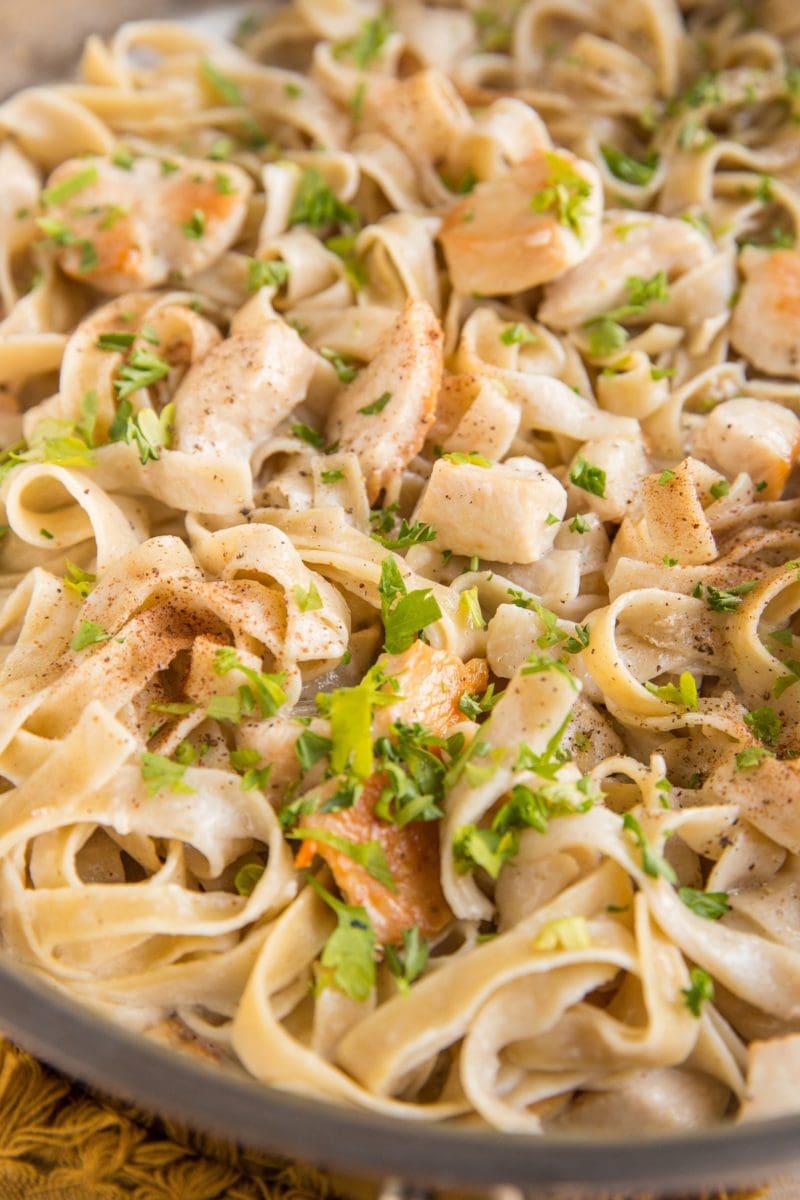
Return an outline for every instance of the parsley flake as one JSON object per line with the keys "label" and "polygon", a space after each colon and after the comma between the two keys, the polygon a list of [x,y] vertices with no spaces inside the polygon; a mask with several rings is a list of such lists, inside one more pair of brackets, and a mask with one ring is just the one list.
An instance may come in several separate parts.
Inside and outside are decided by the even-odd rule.
{"label": "parsley flake", "polygon": [[605,498],[606,473],[603,469],[590,463],[579,455],[569,473],[569,479],[575,486],[600,498]]}
{"label": "parsley flake", "polygon": [[716,920],[722,917],[730,908],[727,892],[707,892],[687,886],[683,886],[678,889],[678,895],[681,900],[695,915],[712,920]]}
{"label": "parsley flake", "polygon": [[378,589],[381,596],[381,609],[385,632],[385,649],[390,653],[401,653],[410,646],[422,630],[442,617],[441,609],[430,588],[408,591],[395,559],[389,556],[381,563],[381,577]]}
{"label": "parsley flake", "polygon": [[375,415],[381,413],[392,399],[392,392],[385,391],[374,401],[358,409],[358,412],[365,415]]}
{"label": "parsley flake", "polygon": [[391,945],[385,947],[385,959],[391,973],[397,979],[399,990],[406,995],[412,983],[422,974],[428,961],[430,950],[429,944],[420,932],[419,927],[415,925],[408,929],[404,930],[402,951]]}
{"label": "parsley flake", "polygon": [[165,788],[169,788],[173,793],[194,793],[195,789],[183,782],[186,766],[165,756],[144,751],[141,756],[141,775],[147,786],[148,795],[152,797]]}
{"label": "parsley flake", "polygon": [[308,883],[322,900],[333,910],[337,918],[337,927],[328,939],[321,955],[318,988],[332,986],[358,1002],[365,1002],[374,988],[376,975],[374,956],[376,935],[366,910],[360,906],[350,906],[335,897],[309,875]]}
{"label": "parsley flake", "polygon": [[76,633],[70,642],[70,648],[75,651],[80,651],[90,646],[110,640],[113,635],[105,631],[100,625],[93,621],[83,619],[80,623]]}
{"label": "parsley flake", "polygon": [[712,979],[706,971],[698,967],[693,967],[690,972],[690,986],[681,990],[686,1006],[697,1019],[701,1017],[703,1004],[714,1000],[714,987]]}

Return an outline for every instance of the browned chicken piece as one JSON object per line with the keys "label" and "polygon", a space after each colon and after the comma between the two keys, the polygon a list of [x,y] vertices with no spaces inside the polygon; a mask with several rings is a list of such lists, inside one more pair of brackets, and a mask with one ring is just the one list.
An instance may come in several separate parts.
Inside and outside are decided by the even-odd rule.
{"label": "browned chicken piece", "polygon": [[733,478],[740,472],[747,472],[755,485],[761,485],[759,498],[765,500],[779,499],[800,449],[800,420],[790,409],[772,401],[745,397],[738,397],[715,406],[693,441],[693,454]]}
{"label": "browned chicken piece", "polygon": [[[295,862],[299,869],[310,865],[316,853],[329,864],[339,888],[349,904],[366,908],[381,943],[389,944],[402,940],[403,932],[416,924],[425,936],[439,931],[452,917],[441,889],[438,822],[412,822],[402,828],[377,818],[373,810],[388,779],[378,771],[369,778],[356,804],[349,809],[306,816],[301,823],[308,828],[324,829],[357,844],[377,840],[383,851],[394,881],[394,892],[372,877],[363,866],[338,849],[309,839],[304,842]],[[466,663],[446,650],[435,650],[419,640],[401,655],[384,655],[379,661],[387,676],[398,679],[401,699],[381,711],[376,721],[377,733],[387,732],[393,721],[419,722],[439,736],[446,736],[464,717],[457,704],[464,693],[484,690],[488,676],[487,662],[479,658]]]}
{"label": "browned chicken piece", "polygon": [[739,299],[734,309],[730,329],[731,342],[735,350],[749,360],[754,366],[770,375],[800,378],[800,252],[788,249],[767,252],[749,246],[740,255],[739,264],[745,278]]}
{"label": "browned chicken piece", "polygon": [[541,150],[499,178],[483,182],[446,214],[439,234],[455,290],[463,294],[502,295],[518,292],[547,282],[563,274],[585,258],[598,242],[602,209],[602,187],[595,167],[565,151]]}
{"label": "browned chicken piece", "polygon": [[184,280],[207,268],[235,242],[242,230],[253,185],[246,173],[232,164],[221,165],[203,160],[139,157],[122,167],[109,158],[97,157],[67,160],[53,172],[42,195],[46,213],[41,228],[58,246],[59,262],[66,273],[106,293],[117,294]]}
{"label": "browned chicken piece", "polygon": [[335,398],[328,417],[326,435],[330,442],[338,442],[341,450],[354,452],[359,460],[371,502],[397,477],[423,446],[428,429],[433,422],[443,363],[443,332],[431,308],[425,301],[408,301],[402,313],[380,341],[374,358]]}

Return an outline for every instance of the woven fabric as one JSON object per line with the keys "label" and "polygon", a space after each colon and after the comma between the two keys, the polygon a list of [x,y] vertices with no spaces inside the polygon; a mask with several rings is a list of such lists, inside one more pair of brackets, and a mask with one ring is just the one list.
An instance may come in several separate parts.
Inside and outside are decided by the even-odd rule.
{"label": "woven fabric", "polygon": [[262,1155],[252,1154],[213,1138],[189,1134],[178,1126],[156,1120],[134,1110],[106,1102],[47,1069],[28,1054],[0,1040],[0,1200],[223,1200],[333,1200],[340,1191],[317,1169]]}
{"label": "woven fabric", "polygon": [[[314,1168],[275,1157],[248,1152],[218,1139],[191,1133],[176,1124],[158,1120],[128,1106],[108,1102],[46,1068],[25,1052],[0,1038],[0,1200],[372,1200],[379,1192],[375,1184],[330,1176]],[[781,1179],[771,1187],[743,1193],[723,1193],[684,1200],[800,1200],[800,1179]],[[498,1189],[498,1200],[504,1195],[522,1200],[515,1189]],[[402,1195],[401,1187],[388,1190]]]}

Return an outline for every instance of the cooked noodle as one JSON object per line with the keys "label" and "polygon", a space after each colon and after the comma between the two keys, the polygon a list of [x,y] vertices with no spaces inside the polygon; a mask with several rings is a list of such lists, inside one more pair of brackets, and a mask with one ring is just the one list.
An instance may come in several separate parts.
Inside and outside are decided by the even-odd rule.
{"label": "cooked noodle", "polygon": [[273,1085],[411,1119],[484,1122],[505,1130],[663,1129],[795,1108],[800,1048],[800,629],[800,508],[793,471],[800,443],[800,67],[800,15],[794,3],[565,0],[434,8],[414,0],[295,0],[222,43],[176,23],[138,22],[87,43],[77,82],[28,89],[0,105],[0,425],[2,434],[0,903],[6,951],[60,988],[131,1027],[190,1044]]}

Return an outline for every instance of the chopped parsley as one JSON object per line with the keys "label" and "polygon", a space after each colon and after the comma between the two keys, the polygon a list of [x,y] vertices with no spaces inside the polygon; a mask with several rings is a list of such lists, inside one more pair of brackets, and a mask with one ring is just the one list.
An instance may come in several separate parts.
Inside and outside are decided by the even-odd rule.
{"label": "chopped parsley", "polygon": [[313,767],[317,762],[330,755],[333,745],[332,740],[309,729],[305,729],[295,743],[294,752],[304,772]]}
{"label": "chopped parsley", "polygon": [[765,745],[773,748],[778,742],[782,727],[782,721],[773,708],[766,706],[746,713],[744,719],[745,723],[754,735]]}
{"label": "chopped parsley", "polygon": [[141,775],[147,786],[148,794],[152,797],[165,788],[169,788],[173,793],[192,793],[196,790],[183,781],[186,765],[159,754],[143,752],[141,756]]}
{"label": "chopped parsley", "polygon": [[385,631],[385,649],[390,653],[401,653],[409,647],[420,633],[429,625],[442,617],[441,609],[430,588],[407,591],[405,583],[396,561],[391,555],[382,560],[380,584],[378,588],[381,598],[381,610]]}
{"label": "chopped parsley", "polygon": [[321,172],[315,168],[309,168],[304,173],[300,181],[290,213],[289,225],[306,224],[317,229],[332,223],[337,223],[354,225],[358,223],[359,217],[357,210],[351,206],[342,202],[330,188]]}
{"label": "chopped parsley", "polygon": [[252,258],[248,260],[247,277],[247,287],[249,291],[255,292],[264,287],[280,287],[286,284],[289,276],[289,266],[281,260],[265,260]]}
{"label": "chopped parsley", "polygon": [[740,771],[752,768],[760,765],[765,758],[774,758],[774,752],[764,746],[750,746],[735,754],[736,771]]}
{"label": "chopped parsley", "polygon": [[69,559],[65,560],[66,572],[62,580],[65,587],[82,600],[86,599],[96,582],[96,575],[85,571]]}
{"label": "chopped parsley", "polygon": [[533,948],[539,952],[570,951],[586,949],[590,947],[591,941],[588,924],[584,916],[572,916],[553,919],[545,924],[533,941]]}
{"label": "chopped parsley", "polygon": [[368,274],[365,265],[356,251],[356,237],[352,235],[336,235],[325,240],[325,246],[340,259],[343,265],[345,277],[354,291],[358,291],[368,282]]}
{"label": "chopped parsley", "polygon": [[234,879],[234,886],[238,894],[244,897],[249,897],[254,890],[257,884],[263,875],[265,869],[263,865],[259,863],[248,863],[239,869]]}
{"label": "chopped parsley", "polygon": [[115,418],[109,429],[109,438],[111,442],[124,441],[137,447],[141,464],[159,460],[161,450],[169,448],[171,444],[175,410],[174,403],[167,404],[159,415],[149,408],[144,408],[134,415],[130,400],[123,400],[118,407]]}
{"label": "chopped parsley", "polygon": [[677,705],[689,710],[695,711],[699,709],[698,691],[696,681],[690,672],[686,671],[680,674],[677,686],[671,683],[659,687],[650,681],[645,683],[646,690],[661,701]]}
{"label": "chopped parsley", "polygon": [[344,479],[345,475],[344,471],[338,468],[321,472],[321,481],[328,486]]}
{"label": "chopped parsley", "polygon": [[[741,604],[743,597],[753,590],[757,585],[757,581],[749,581],[741,584],[735,585],[728,589],[718,589],[711,585],[706,585],[705,592],[705,598],[707,606],[714,611],[724,613],[735,612]],[[698,599],[703,597],[703,585],[699,582],[693,590],[693,596]]]}
{"label": "chopped parsley", "polygon": [[644,312],[649,303],[656,301],[666,301],[669,294],[666,273],[660,270],[651,277],[629,276],[626,280],[628,299],[627,303],[585,322],[583,326],[589,337],[589,350],[592,355],[598,357],[605,357],[615,352],[628,340],[628,333],[621,322],[637,317]]}
{"label": "chopped parsley", "polygon": [[197,207],[193,212],[191,218],[187,221],[183,223],[181,227],[184,234],[188,239],[199,240],[204,236],[206,225],[206,213]]}
{"label": "chopped parsley", "polygon": [[730,491],[730,483],[725,479],[722,478],[710,486],[709,491],[710,495],[716,500],[720,499],[727,495]]}
{"label": "chopped parsley", "polygon": [[[504,863],[515,856],[519,847],[519,833],[526,827],[545,834],[551,818],[579,814],[588,811],[600,797],[599,789],[592,781],[585,777],[576,782],[554,780],[543,782],[535,788],[522,784],[513,786],[510,799],[496,812],[489,828],[479,828],[470,823],[456,830],[453,843],[453,852],[457,870],[462,873],[477,867],[484,869],[493,879],[497,878]],[[558,769],[562,763],[556,763],[554,769]]]}
{"label": "chopped parsley", "polygon": [[378,56],[392,30],[388,15],[385,11],[380,16],[363,21],[356,36],[335,43],[333,49],[334,56],[338,58],[346,56],[351,58],[359,70],[365,70]]}
{"label": "chopped parsley", "polygon": [[349,772],[361,779],[367,778],[373,772],[374,756],[371,732],[373,708],[393,703],[396,695],[382,690],[385,680],[379,669],[372,667],[356,687],[338,689],[330,693],[318,693],[317,704],[321,712],[329,717],[332,743],[331,766],[335,773]]}
{"label": "chopped parsley", "polygon": [[151,351],[138,347],[131,356],[129,361],[121,368],[114,382],[114,387],[119,401],[123,401],[140,389],[151,386],[167,376],[171,369],[169,363]]}
{"label": "chopped parsley", "polygon": [[592,527],[589,522],[583,515],[576,515],[569,523],[568,527],[570,532],[576,533],[582,535],[588,533]]}
{"label": "chopped parsley", "polygon": [[773,687],[773,696],[777,699],[800,679],[800,661],[788,659],[782,663],[788,669],[790,673],[782,676],[777,679]]}
{"label": "chopped parsley", "polygon": [[107,332],[99,335],[96,343],[96,347],[104,351],[115,352],[125,352],[130,348],[135,340],[136,335],[131,332],[119,331],[121,332]]}
{"label": "chopped parsley", "polygon": [[62,203],[70,199],[92,184],[99,180],[99,173],[96,166],[90,166],[85,169],[71,175],[59,183],[44,190],[41,198],[44,206],[49,207]]}
{"label": "chopped parsley", "polygon": [[640,822],[630,813],[625,813],[622,820],[622,828],[630,834],[641,851],[642,866],[644,873],[653,878],[663,877],[672,884],[677,883],[677,877],[673,868],[646,840]]}
{"label": "chopped parsley", "polygon": [[522,323],[515,322],[506,326],[500,334],[500,341],[507,346],[528,344],[537,341],[536,335]]}
{"label": "chopped parsley", "polygon": [[317,894],[335,913],[337,920],[337,927],[328,939],[322,953],[317,978],[317,985],[320,990],[331,985],[355,1001],[362,1002],[367,1000],[375,984],[376,972],[374,957],[376,935],[366,910],[360,906],[351,906],[336,898],[310,875],[307,882]]}
{"label": "chopped parsley", "polygon": [[348,383],[355,379],[359,370],[351,360],[330,348],[321,346],[320,351],[321,356],[331,363],[340,382]]}
{"label": "chopped parsley", "polygon": [[75,651],[80,651],[90,646],[110,640],[113,635],[107,632],[96,622],[83,619],[80,623],[76,633],[70,642],[70,648]]}
{"label": "chopped parsley", "polygon": [[402,993],[407,994],[412,983],[422,974],[428,961],[430,950],[429,944],[420,932],[419,927],[415,925],[408,929],[404,930],[402,951],[391,945],[385,947],[385,957],[388,968],[397,981],[399,989]]}
{"label": "chopped parsley", "polygon": [[121,145],[116,148],[111,157],[111,163],[121,169],[128,171],[132,170],[135,160],[133,155],[127,147]]}
{"label": "chopped parsley", "polygon": [[475,629],[482,629],[486,627],[486,622],[481,609],[477,585],[462,591],[459,598],[459,610],[464,616],[469,627]]}
{"label": "chopped parsley", "polygon": [[481,454],[477,452],[467,452],[454,451],[442,454],[441,458],[456,465],[470,465],[485,468],[491,468],[491,462]]}
{"label": "chopped parsley", "polygon": [[358,409],[358,412],[364,415],[376,415],[382,412],[386,407],[392,398],[392,393],[386,390],[376,399],[370,403]]}
{"label": "chopped parsley", "polygon": [[639,160],[621,150],[603,142],[599,148],[609,170],[617,179],[632,185],[642,187],[647,186],[651,181],[660,161],[659,155],[654,151],[649,152],[644,160]]}
{"label": "chopped parsley", "polygon": [[292,592],[300,611],[303,612],[315,611],[323,608],[323,602],[316,586],[312,580],[308,588],[304,589],[297,584],[292,588]]}
{"label": "chopped parsley", "polygon": [[545,157],[549,169],[547,181],[544,187],[535,194],[531,200],[531,208],[538,213],[554,211],[558,222],[566,227],[581,240],[583,236],[583,221],[586,215],[586,201],[591,193],[591,185],[585,178],[576,172],[572,166],[558,155],[552,152],[546,152]]}
{"label": "chopped parsley", "polygon": [[290,835],[293,839],[307,840],[330,847],[343,854],[364,868],[368,875],[380,883],[393,893],[397,889],[382,847],[379,841],[373,840],[362,842],[351,841],[325,828],[304,827],[294,829]]}
{"label": "chopped parsley", "polygon": [[589,353],[595,357],[607,357],[623,346],[628,339],[628,332],[622,325],[608,317],[601,316],[586,322],[584,326],[588,334],[589,344]]}
{"label": "chopped parsley", "polygon": [[710,975],[700,967],[693,967],[690,971],[690,983],[688,987],[681,990],[686,1006],[697,1019],[701,1017],[703,1004],[714,1000],[714,986]]}
{"label": "chopped parsley", "polygon": [[246,713],[253,712],[257,707],[263,718],[273,717],[286,701],[287,696],[282,685],[286,681],[283,673],[269,674],[247,666],[241,662],[233,647],[223,647],[216,650],[213,668],[216,674],[223,676],[235,669],[247,678],[248,683],[239,687],[238,694],[242,711]]}
{"label": "chopped parsley", "polygon": [[605,498],[606,473],[603,469],[590,463],[581,456],[578,456],[569,473],[570,482],[581,489],[600,498]]}
{"label": "chopped parsley", "polygon": [[239,86],[230,78],[213,65],[210,61],[206,60],[201,64],[201,71],[204,79],[216,95],[228,105],[234,107],[243,107],[245,102]]}
{"label": "chopped parsley", "polygon": [[712,920],[716,920],[722,917],[730,908],[727,892],[707,892],[687,886],[683,886],[678,889],[678,895],[681,900],[695,915]]}
{"label": "chopped parsley", "polygon": [[382,532],[378,532],[376,528],[380,528],[375,519],[383,510],[378,510],[370,515],[370,520],[373,525],[373,529],[370,536],[388,550],[397,551],[415,545],[430,542],[436,538],[436,531],[429,523],[415,522],[412,526],[404,517],[401,521],[399,530],[391,536],[387,536]]}

